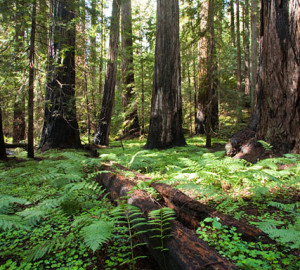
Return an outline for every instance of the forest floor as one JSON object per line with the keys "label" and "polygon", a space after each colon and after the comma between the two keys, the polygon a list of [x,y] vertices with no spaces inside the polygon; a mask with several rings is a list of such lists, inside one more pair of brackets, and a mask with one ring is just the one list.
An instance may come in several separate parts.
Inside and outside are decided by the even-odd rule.
{"label": "forest floor", "polygon": [[[25,151],[17,150],[16,158],[10,158],[9,163],[0,163],[0,269],[158,269],[151,259],[138,257],[148,255],[144,246],[140,246],[138,233],[130,231],[124,224],[129,224],[130,219],[124,220],[124,214],[129,212],[122,202],[117,206],[100,186],[95,181],[99,173],[104,173],[101,163],[108,163],[127,179],[135,179],[135,172],[145,175],[146,183],[137,181],[137,188],[143,190],[155,199],[157,192],[150,186],[154,183],[163,183],[180,190],[195,200],[237,220],[260,229],[274,241],[265,243],[258,239],[254,241],[246,241],[234,226],[226,226],[216,217],[208,217],[199,221],[199,227],[194,229],[200,239],[205,241],[240,269],[300,269],[299,251],[300,247],[300,198],[299,191],[300,169],[300,155],[287,154],[280,158],[271,158],[252,164],[225,156],[224,145],[225,141],[214,139],[212,149],[205,149],[203,137],[195,137],[187,140],[188,146],[162,150],[142,150],[145,142],[137,139],[123,142],[117,141],[111,143],[110,147],[99,149],[100,158],[87,158],[85,152],[72,150],[64,151],[54,150],[37,154],[36,160],[27,160]],[[129,170],[121,170],[117,164],[124,166]]]}

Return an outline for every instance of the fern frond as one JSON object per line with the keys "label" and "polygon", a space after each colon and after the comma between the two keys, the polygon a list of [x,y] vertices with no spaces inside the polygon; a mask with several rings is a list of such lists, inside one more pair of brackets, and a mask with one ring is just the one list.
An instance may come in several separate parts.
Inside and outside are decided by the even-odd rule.
{"label": "fern frond", "polygon": [[16,214],[24,218],[25,221],[28,222],[29,225],[35,226],[40,220],[48,215],[52,209],[56,208],[59,204],[58,200],[55,199],[51,200],[44,200],[43,202],[36,206],[31,208],[28,208],[21,212],[19,212]]}
{"label": "fern frond", "polygon": [[105,243],[109,241],[112,235],[114,228],[114,223],[100,220],[95,222],[90,225],[83,227],[80,232],[84,239],[84,243],[94,252]]}
{"label": "fern frond", "polygon": [[27,205],[31,203],[30,202],[24,199],[11,196],[7,195],[0,194],[0,214],[2,214],[7,213],[9,206],[13,204]]}
{"label": "fern frond", "polygon": [[24,224],[24,222],[21,217],[14,215],[0,215],[0,229],[3,230],[7,230],[13,227],[17,228],[15,229],[19,229],[28,230],[30,227],[28,225]]}

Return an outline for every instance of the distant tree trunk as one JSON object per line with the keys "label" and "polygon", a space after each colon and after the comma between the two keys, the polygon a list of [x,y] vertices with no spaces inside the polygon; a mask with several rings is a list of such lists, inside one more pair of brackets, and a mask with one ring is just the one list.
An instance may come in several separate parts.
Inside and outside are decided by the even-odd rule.
{"label": "distant tree trunk", "polygon": [[76,117],[75,94],[75,37],[74,6],[73,1],[65,0],[58,0],[52,2],[52,10],[54,18],[54,25],[51,27],[49,53],[49,59],[47,79],[45,103],[45,117],[40,146],[43,151],[51,148],[76,148],[81,147],[78,125]]}
{"label": "distant tree trunk", "polygon": [[241,53],[240,34],[240,0],[236,0],[236,8],[237,6],[236,15],[236,37],[237,57],[237,122],[241,122],[242,118],[242,109],[241,90],[241,85],[242,81],[241,72]]}
{"label": "distant tree trunk", "polygon": [[141,92],[142,90],[141,97],[141,111],[142,109],[141,116],[141,124],[142,128],[141,129],[141,133],[142,135],[145,134],[145,94],[144,77],[144,61],[142,47],[141,48]]}
{"label": "distant tree trunk", "polygon": [[109,58],[107,66],[107,70],[105,80],[104,91],[101,111],[98,125],[96,134],[94,138],[94,143],[98,145],[109,145],[109,135],[111,120],[112,113],[114,102],[116,81],[117,65],[118,46],[119,40],[119,31],[120,9],[120,0],[113,0],[112,8],[111,27],[110,31]]}
{"label": "distant tree trunk", "polygon": [[244,74],[245,86],[245,95],[250,95],[250,78],[249,65],[250,61],[249,56],[250,58],[249,47],[249,0],[245,0],[244,11],[244,37],[243,41],[245,56]]}
{"label": "distant tree trunk", "polygon": [[214,2],[208,1],[207,12],[204,16],[207,16],[207,21],[205,26],[202,26],[207,29],[207,33],[206,37],[199,41],[198,45],[199,55],[199,88],[197,104],[197,109],[195,125],[195,134],[205,134],[208,136],[208,140],[210,140],[212,130],[216,130],[218,127],[218,100],[216,88],[216,79],[217,67],[215,59],[215,45],[214,38],[215,40],[214,27]]}
{"label": "distant tree trunk", "polygon": [[194,99],[194,132],[196,135],[196,127],[197,111],[197,83],[196,66],[196,60],[195,58],[197,57],[193,57],[193,89],[194,95],[193,93]]}
{"label": "distant tree trunk", "polygon": [[257,0],[251,0],[251,55],[250,60],[251,64],[250,83],[250,100],[252,111],[254,110],[255,96],[256,91],[257,75],[257,9],[258,3],[257,5]]}
{"label": "distant tree trunk", "polygon": [[215,118],[214,120],[215,110],[218,116],[218,107],[216,91],[216,80],[215,75],[216,71],[215,50],[215,45],[214,22],[214,15],[215,13],[214,8],[215,8],[214,4],[214,0],[209,0],[208,17],[208,26],[209,30],[208,45],[208,60],[207,64],[208,66],[207,70],[208,86],[208,103],[206,106],[206,120],[205,127],[206,143],[206,147],[211,147],[211,133],[214,128]]}
{"label": "distant tree trunk", "polygon": [[[96,35],[97,34],[93,33],[90,37],[90,45],[89,64],[90,68],[91,84],[91,92],[92,102],[91,102],[93,106],[92,109],[93,120],[95,120],[96,114],[96,106],[95,93],[96,93],[95,89],[97,88],[96,81],[96,66],[97,60],[96,62],[97,57],[96,46],[97,46],[96,41]],[[97,21],[97,17],[96,0],[92,0],[91,5],[91,27],[96,27]]]}
{"label": "distant tree trunk", "polygon": [[0,106],[0,160],[6,160],[7,158],[5,146],[3,130],[2,118],[2,114],[1,105]]}
{"label": "distant tree trunk", "polygon": [[132,27],[131,4],[131,0],[123,0],[121,6],[122,44],[122,74],[123,88],[124,86],[122,97],[123,105],[125,113],[125,122],[123,128],[123,136],[139,132],[140,128],[138,119],[138,115],[136,101],[134,105],[131,104],[134,93],[134,78],[133,55]]}
{"label": "distant tree trunk", "polygon": [[235,34],[235,19],[234,4],[235,0],[230,0],[230,18],[231,20],[230,25],[231,33],[232,45],[235,46],[236,44],[235,39],[236,41]]}
{"label": "distant tree trunk", "polygon": [[[15,85],[17,92],[15,95],[14,108],[14,112],[13,119],[14,117],[13,126],[13,143],[17,143],[25,139],[25,132],[26,128],[25,119],[25,98],[24,83],[22,79],[16,77],[15,81]],[[15,64],[16,70],[21,78],[23,71],[22,63],[23,59],[22,54],[25,49],[24,42],[25,28],[24,11],[25,8],[24,1],[16,1],[16,20],[15,33],[16,37],[15,58]]]}
{"label": "distant tree trunk", "polygon": [[186,145],[182,129],[182,111],[181,88],[180,65],[179,23],[179,5],[178,0],[158,0],[157,5],[157,15],[155,59],[154,82],[151,105],[151,113],[149,134],[145,148],[150,149],[157,148],[161,149],[176,146],[181,146]]}
{"label": "distant tree trunk", "polygon": [[254,157],[256,144],[250,144],[254,147],[249,153],[245,152],[245,145],[249,144],[249,140],[258,139],[262,139],[273,145],[275,150],[282,152],[292,151],[296,153],[300,153],[300,104],[299,100],[300,96],[300,43],[298,42],[300,38],[300,22],[299,18],[300,10],[300,6],[297,0],[284,1],[272,0],[262,0],[261,17],[261,42],[260,81],[257,96],[257,103],[250,123],[247,129],[235,134],[231,139],[231,156],[236,154],[244,159],[246,155]]}
{"label": "distant tree trunk", "polygon": [[37,2],[38,1],[34,0],[33,4],[32,15],[31,35],[30,42],[30,54],[29,61],[30,59],[29,69],[30,67],[29,75],[29,79],[28,100],[28,150],[27,148],[28,154],[28,158],[34,158],[34,87],[35,69],[34,65],[35,59],[35,43],[36,21],[36,16]]}
{"label": "distant tree trunk", "polygon": [[104,11],[104,4],[102,0],[101,3],[101,15],[100,13],[101,21],[101,29],[100,33],[101,37],[100,50],[100,54],[99,73],[99,88],[98,94],[99,92],[99,97],[98,101],[100,105],[102,100],[103,81],[103,70],[104,60],[103,62],[104,57],[104,53],[106,38],[105,32]]}

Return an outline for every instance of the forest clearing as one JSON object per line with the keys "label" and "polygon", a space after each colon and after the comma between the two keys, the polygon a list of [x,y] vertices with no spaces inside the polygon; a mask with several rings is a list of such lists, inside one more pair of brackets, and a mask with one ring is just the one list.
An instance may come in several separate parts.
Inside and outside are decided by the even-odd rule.
{"label": "forest clearing", "polygon": [[300,269],[300,2],[296,0],[104,0],[1,0],[0,15],[0,270],[47,269],[163,270],[238,269]]}

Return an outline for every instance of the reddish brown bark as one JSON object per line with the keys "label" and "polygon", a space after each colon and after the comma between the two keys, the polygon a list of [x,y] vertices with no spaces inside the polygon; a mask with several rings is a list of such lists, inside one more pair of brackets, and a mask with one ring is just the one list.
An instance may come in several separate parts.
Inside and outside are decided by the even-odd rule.
{"label": "reddish brown bark", "polygon": [[50,32],[49,61],[47,79],[45,103],[45,117],[40,146],[42,150],[47,150],[51,148],[77,148],[81,147],[78,125],[76,117],[75,92],[75,26],[74,22],[75,14],[75,9],[73,1],[63,0],[53,1],[52,10],[55,24],[51,27]]}
{"label": "reddish brown bark", "polygon": [[181,87],[180,64],[179,24],[179,5],[178,0],[158,0],[157,5],[157,19],[154,78],[154,83],[152,95],[150,125],[148,138],[145,148],[149,149],[158,148],[166,148],[176,146],[181,146],[185,145],[185,141],[182,129],[182,110]]}
{"label": "reddish brown bark", "polygon": [[94,143],[98,145],[109,145],[109,135],[111,120],[112,113],[114,104],[115,90],[117,70],[117,59],[118,51],[119,35],[120,5],[120,1],[114,0],[112,6],[112,11],[110,35],[110,41],[109,48],[110,54],[107,66],[102,104],[100,116],[96,134],[94,138]]}
{"label": "reddish brown bark", "polygon": [[253,113],[251,121],[248,126],[248,128],[233,135],[230,143],[228,147],[230,155],[243,158],[247,155],[251,158],[255,156],[260,157],[264,152],[256,141],[256,139],[264,140],[273,145],[275,154],[292,151],[296,153],[300,153],[300,62],[300,30],[300,6],[297,0],[286,1],[268,0],[262,0],[261,17],[260,73],[258,83],[256,108]]}
{"label": "reddish brown bark", "polygon": [[30,55],[29,59],[30,61],[29,68],[30,66],[29,79],[28,100],[28,149],[28,154],[27,154],[29,158],[34,158],[34,84],[35,70],[34,66],[35,56],[35,43],[36,21],[36,16],[37,2],[38,1],[34,0],[33,4],[32,15],[31,35],[30,50]]}
{"label": "reddish brown bark", "polygon": [[138,134],[140,130],[140,124],[139,126],[137,107],[136,102],[132,105],[134,94],[134,84],[135,82],[134,77],[133,54],[132,26],[131,4],[131,0],[123,0],[121,6],[122,45],[122,70],[123,92],[122,97],[124,112],[125,110],[125,121],[123,125],[123,136],[125,137],[132,134]]}

